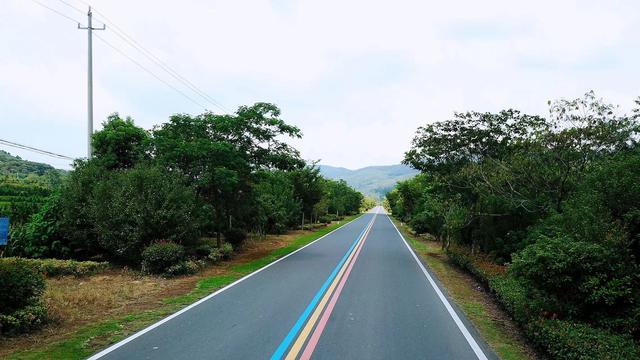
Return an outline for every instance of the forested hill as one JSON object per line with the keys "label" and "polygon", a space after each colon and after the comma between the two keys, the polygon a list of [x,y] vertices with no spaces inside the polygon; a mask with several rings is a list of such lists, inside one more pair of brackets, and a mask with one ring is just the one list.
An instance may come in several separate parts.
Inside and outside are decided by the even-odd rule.
{"label": "forested hill", "polygon": [[21,177],[32,175],[42,176],[49,172],[63,172],[63,170],[56,169],[50,165],[46,164],[28,161],[22,159],[18,156],[14,156],[7,152],[0,149],[0,175],[13,175]]}
{"label": "forested hill", "polygon": [[352,170],[340,167],[335,167],[327,165],[319,165],[320,170],[322,175],[328,178],[345,180],[348,184],[364,194],[375,198],[380,199],[389,191],[393,188],[398,181],[412,177],[417,174],[417,171],[405,165],[397,164],[399,165],[377,166],[370,166],[355,170]]}

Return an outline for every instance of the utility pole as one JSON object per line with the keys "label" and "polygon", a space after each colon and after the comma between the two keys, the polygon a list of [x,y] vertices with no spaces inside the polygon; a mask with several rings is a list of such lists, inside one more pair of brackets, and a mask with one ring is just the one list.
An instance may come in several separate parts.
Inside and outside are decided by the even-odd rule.
{"label": "utility pole", "polygon": [[88,107],[87,111],[88,121],[88,131],[87,158],[90,159],[92,155],[92,150],[91,139],[93,132],[93,82],[92,59],[92,30],[105,30],[106,26],[104,25],[100,28],[92,28],[92,13],[91,8],[89,5],[88,15],[88,23],[87,27],[83,27],[78,22],[78,29],[87,30],[88,36],[88,69],[87,84],[88,88],[87,93],[87,103]]}

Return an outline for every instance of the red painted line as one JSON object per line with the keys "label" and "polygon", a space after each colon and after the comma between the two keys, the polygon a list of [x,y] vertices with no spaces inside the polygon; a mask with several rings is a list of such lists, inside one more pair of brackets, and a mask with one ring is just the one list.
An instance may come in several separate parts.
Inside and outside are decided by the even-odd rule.
{"label": "red painted line", "polygon": [[364,244],[367,239],[369,232],[367,232],[364,239],[361,243],[341,280],[323,314],[304,350],[299,360],[309,360],[311,357],[328,321],[336,303],[346,282]]}

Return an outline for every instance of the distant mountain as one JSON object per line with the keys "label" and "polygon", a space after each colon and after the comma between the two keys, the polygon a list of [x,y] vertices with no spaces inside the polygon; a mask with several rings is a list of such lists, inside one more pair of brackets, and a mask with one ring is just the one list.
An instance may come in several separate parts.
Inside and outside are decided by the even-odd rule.
{"label": "distant mountain", "polygon": [[7,152],[0,149],[0,175],[10,175],[20,177],[25,177],[29,175],[42,176],[50,172],[62,174],[67,173],[63,170],[60,170],[55,168],[51,165],[24,160],[18,156],[14,156]]}
{"label": "distant mountain", "polygon": [[399,165],[379,166],[371,166],[355,170],[352,170],[340,167],[335,167],[327,165],[319,165],[320,170],[322,175],[331,179],[343,179],[350,185],[365,194],[380,200],[389,191],[393,188],[398,181],[412,177],[419,172],[405,165],[397,164]]}

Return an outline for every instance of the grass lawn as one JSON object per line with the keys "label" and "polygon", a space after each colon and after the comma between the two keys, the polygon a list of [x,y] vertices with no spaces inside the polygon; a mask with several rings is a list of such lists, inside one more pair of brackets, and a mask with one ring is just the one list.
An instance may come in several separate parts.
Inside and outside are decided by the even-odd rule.
{"label": "grass lawn", "polygon": [[[5,339],[0,345],[0,357],[11,359],[83,359],[116,342],[171,314],[246,275],[304,246],[357,217],[353,215],[338,223],[334,223],[314,232],[294,232],[300,236],[280,237],[278,241],[272,241],[271,248],[251,247],[229,262],[206,270],[202,273],[189,277],[174,279],[165,279],[149,277],[135,277],[126,273],[104,274],[86,279],[64,278],[50,283],[47,298],[54,315],[61,319],[83,318],[85,323],[59,334],[60,330],[54,323],[46,329],[28,336],[24,339]],[[151,290],[151,298],[141,301],[140,296]],[[123,313],[118,311],[118,305],[129,304],[125,309],[129,312]],[[82,312],[96,312],[93,319]],[[110,312],[100,311],[101,307],[108,308]]]}
{"label": "grass lawn", "polygon": [[468,274],[449,262],[447,256],[441,248],[441,244],[426,237],[413,234],[407,226],[393,219],[395,224],[412,247],[431,269],[443,285],[450,296],[476,328],[495,352],[501,359],[508,360],[537,359],[535,351],[529,346],[519,328],[497,304],[489,293]]}

